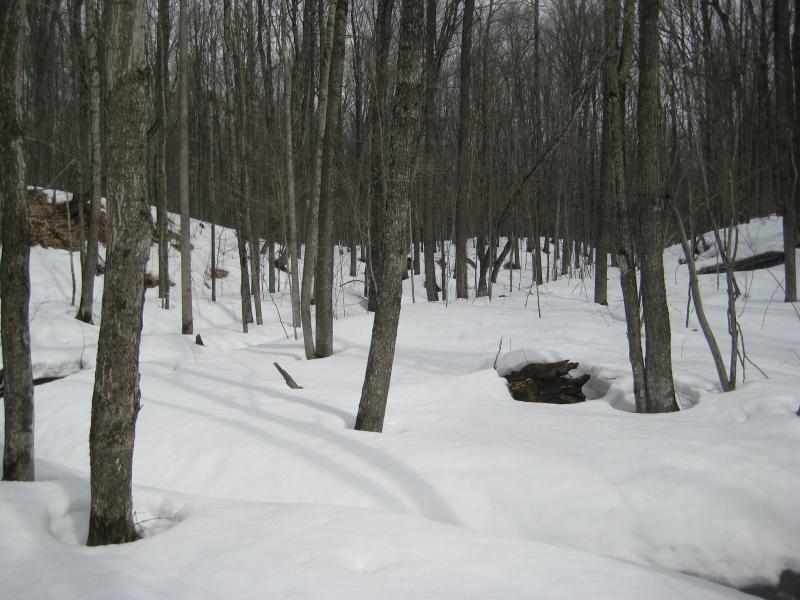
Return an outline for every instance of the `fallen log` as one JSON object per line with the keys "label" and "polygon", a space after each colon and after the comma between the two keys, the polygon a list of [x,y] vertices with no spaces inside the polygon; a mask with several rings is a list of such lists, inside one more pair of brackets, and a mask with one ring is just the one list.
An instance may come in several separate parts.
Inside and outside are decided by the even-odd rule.
{"label": "fallen log", "polygon": [[582,387],[591,377],[587,374],[574,378],[568,375],[569,371],[577,367],[578,363],[566,360],[550,363],[530,363],[519,370],[511,372],[505,376],[510,393],[515,400],[526,402],[538,402],[558,404],[571,404],[585,401],[587,397],[583,394]]}
{"label": "fallen log", "polygon": [[[731,264],[734,271],[751,271],[780,265],[784,263],[785,259],[784,253],[780,251],[768,251],[748,257],[737,259]],[[725,271],[724,264],[720,263],[706,266],[697,270],[698,275],[721,273]]]}

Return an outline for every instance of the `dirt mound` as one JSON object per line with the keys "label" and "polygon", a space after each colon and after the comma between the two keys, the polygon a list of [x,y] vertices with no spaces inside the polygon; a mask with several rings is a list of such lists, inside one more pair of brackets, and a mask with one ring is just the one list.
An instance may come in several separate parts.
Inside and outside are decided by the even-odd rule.
{"label": "dirt mound", "polygon": [[[144,276],[144,285],[147,289],[158,287],[159,283],[158,275],[151,273],[147,272]],[[170,287],[174,287],[176,283],[169,279],[168,280],[168,284]]]}
{"label": "dirt mound", "polygon": [[[80,251],[80,231],[77,200],[56,204],[48,202],[47,195],[40,190],[28,190],[29,203],[29,222],[31,230],[31,246],[39,245],[45,248],[53,248],[76,251]],[[100,243],[105,245],[107,241],[107,216],[101,212],[99,221],[98,236]],[[89,208],[87,204],[84,215],[88,219]],[[88,221],[84,225],[84,230],[88,232]]]}

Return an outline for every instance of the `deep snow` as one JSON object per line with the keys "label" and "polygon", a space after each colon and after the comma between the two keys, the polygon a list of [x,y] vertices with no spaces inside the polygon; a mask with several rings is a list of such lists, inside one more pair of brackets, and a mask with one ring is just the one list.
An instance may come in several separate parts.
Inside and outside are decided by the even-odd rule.
{"label": "deep snow", "polygon": [[[97,328],[74,321],[67,252],[33,248],[31,318],[35,375],[75,374],[36,388],[37,483],[0,485],[2,598],[76,597],[95,598],[401,598],[735,598],[739,593],[676,572],[691,573],[733,586],[776,582],[782,568],[800,569],[800,473],[795,466],[800,444],[800,420],[794,414],[800,404],[800,316],[781,300],[782,267],[740,274],[739,313],[748,354],[770,379],[747,364],[746,379],[733,393],[720,394],[711,359],[693,315],[684,328],[688,276],[677,246],[664,252],[673,330],[673,359],[682,412],[670,415],[634,415],[617,270],[610,269],[609,308],[590,303],[592,280],[564,279],[539,287],[540,319],[527,256],[510,289],[506,269],[488,299],[432,305],[424,301],[423,276],[415,277],[416,303],[407,282],[384,434],[352,431],[368,352],[371,318],[362,307],[359,283],[349,283],[347,250],[337,251],[335,355],[325,360],[304,361],[302,343],[292,338],[289,298],[282,291],[264,301],[265,325],[240,334],[237,264],[233,232],[220,228],[220,265],[231,273],[219,283],[219,303],[209,302],[209,226],[192,222],[195,326],[206,346],[180,334],[180,294],[173,288],[172,310],[162,311],[155,290],[148,290],[142,351],[142,408],[137,425],[134,473],[136,515],[148,538],[119,548],[82,548],[88,521],[88,432]],[[591,401],[569,407],[513,402],[499,374],[530,360],[575,359],[593,377],[584,389]],[[723,351],[727,355],[724,282],[709,274],[702,279],[705,305]],[[769,218],[742,227],[752,247],[772,242],[781,222]],[[305,389],[289,390],[271,363],[278,361]],[[171,279],[179,281],[179,256],[171,256]],[[98,278],[97,318],[103,278]],[[149,270],[156,272],[155,245]]]}

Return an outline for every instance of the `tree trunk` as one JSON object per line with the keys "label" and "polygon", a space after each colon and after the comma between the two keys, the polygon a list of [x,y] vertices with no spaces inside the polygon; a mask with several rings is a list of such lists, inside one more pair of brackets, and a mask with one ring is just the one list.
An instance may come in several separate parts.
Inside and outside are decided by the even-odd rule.
{"label": "tree trunk", "polygon": [[387,122],[385,109],[388,80],[388,62],[391,45],[392,29],[391,19],[394,0],[379,2],[375,30],[376,41],[375,60],[375,81],[369,115],[370,127],[370,170],[371,190],[367,264],[365,274],[365,280],[368,284],[368,311],[372,312],[376,311],[378,290],[374,289],[378,279],[377,269],[383,264],[381,257],[383,241],[377,233],[382,229],[384,207],[386,203],[384,174],[385,170],[384,155]]}
{"label": "tree trunk", "polygon": [[[234,63],[237,59],[234,50],[236,46],[231,19],[231,9],[230,0],[226,0],[223,5],[223,27],[224,31],[223,62],[225,71],[228,143],[231,164],[230,171],[230,182],[231,198],[235,205],[237,244],[240,272],[240,290],[242,314],[242,331],[248,333],[248,324],[253,321],[250,293],[250,285],[247,252],[247,224],[245,220],[244,194],[243,185],[244,179],[242,159],[242,107],[237,105],[234,96]],[[237,87],[240,94],[244,94],[243,77],[240,76]],[[236,114],[240,115],[238,124],[235,119]]]}
{"label": "tree trunk", "polygon": [[0,261],[0,317],[2,352],[4,371],[4,406],[5,430],[3,464],[3,480],[30,481],[34,480],[34,414],[29,317],[30,283],[29,269],[30,239],[24,146],[24,126],[22,106],[22,43],[24,32],[25,0],[7,0],[0,5],[0,170],[3,197],[2,216],[2,257]]}
{"label": "tree trunk", "polygon": [[[327,126],[324,143],[321,175],[322,181],[320,203],[317,269],[316,276],[316,357],[323,358],[333,354],[333,231],[335,198],[334,174],[335,168],[334,159],[337,142],[337,127]],[[345,36],[348,5],[347,0],[336,0],[330,9],[335,11],[335,23],[334,27],[326,123],[333,124],[339,114],[341,106],[343,73],[345,49]]]}
{"label": "tree trunk", "polygon": [[474,0],[465,0],[462,25],[462,39],[460,61],[460,91],[458,143],[458,165],[455,228],[456,246],[455,268],[456,282],[456,298],[468,298],[467,271],[467,220],[469,204],[469,140],[471,120],[470,92],[471,78],[472,27],[474,8]]}
{"label": "tree trunk", "polygon": [[436,58],[436,34],[437,4],[436,0],[427,0],[425,32],[425,87],[423,123],[423,131],[424,139],[423,146],[425,174],[423,182],[424,196],[423,201],[424,205],[423,234],[426,293],[428,302],[437,302],[439,298],[437,288],[435,265],[435,248],[433,199],[433,188],[434,176],[431,168],[434,152],[434,131],[436,116],[435,109],[436,87],[438,79],[438,64]]}
{"label": "tree trunk", "polygon": [[89,91],[90,101],[89,113],[90,117],[91,163],[91,207],[86,251],[84,257],[82,269],[81,296],[77,319],[87,323],[93,323],[94,284],[96,276],[98,257],[98,229],[100,210],[102,159],[100,120],[100,77],[98,63],[98,43],[97,10],[95,0],[86,0],[85,8],[86,18],[86,34],[88,49],[88,65],[90,81]]}
{"label": "tree trunk", "polygon": [[191,256],[189,190],[189,149],[188,86],[188,0],[179,0],[178,63],[179,79],[179,171],[180,205],[181,306],[182,334],[193,334],[193,319],[191,285]]}
{"label": "tree trunk", "polygon": [[110,5],[111,28],[108,34],[110,57],[108,185],[109,213],[111,224],[98,346],[90,431],[91,501],[88,542],[91,546],[132,541],[138,537],[133,523],[131,485],[135,424],[139,406],[139,354],[144,294],[144,274],[151,243],[151,215],[144,185],[146,128],[149,119],[147,68],[145,52],[145,2],[141,0],[120,0]]}
{"label": "tree trunk", "polygon": [[[594,293],[594,302],[601,305],[607,305],[608,271],[607,266],[610,208],[613,202],[614,188],[614,181],[613,170],[614,166],[609,117],[609,101],[618,102],[616,97],[607,93],[603,95],[603,110],[600,167],[600,187],[595,216],[596,229],[595,246],[596,251]],[[619,52],[617,46],[616,31],[618,26],[614,26],[613,31],[607,32],[605,42],[606,50],[604,70],[604,89],[608,88],[609,84],[607,78],[617,79],[617,60]],[[606,10],[612,10],[616,14],[610,18],[618,20],[619,0],[609,0],[607,4],[617,4],[616,9],[606,6]]]}
{"label": "tree trunk", "polygon": [[[606,36],[608,51],[611,55],[605,63],[604,72],[604,105],[603,136],[608,135],[612,165],[612,182],[618,229],[615,254],[620,273],[620,281],[626,320],[629,360],[632,372],[634,396],[637,409],[641,411],[644,405],[646,392],[644,358],[641,342],[641,323],[633,238],[631,230],[631,220],[627,189],[623,146],[624,122],[624,82],[628,76],[628,66],[619,58],[625,55],[627,47],[619,48],[617,40],[619,31],[619,1],[606,2],[604,14]],[[623,44],[631,45],[631,38],[623,36]],[[626,22],[632,16],[627,12],[624,18]]]}
{"label": "tree trunk", "polygon": [[[357,430],[378,432],[382,431],[394,355],[402,292],[401,273],[406,264],[403,236],[412,182],[412,168],[421,84],[420,43],[419,37],[422,15],[422,0],[403,0],[400,27],[397,80],[392,112],[391,137],[388,154],[387,202],[381,231],[383,243],[377,290],[378,298],[365,377],[355,426]],[[390,0],[381,0],[382,5]]]}
{"label": "tree trunk", "polygon": [[508,255],[512,248],[512,237],[509,236],[506,243],[498,256],[495,260],[493,265],[492,272],[490,279],[492,284],[496,284],[498,276],[502,269],[503,262]]}
{"label": "tree trunk", "polygon": [[263,325],[263,319],[261,297],[261,266],[260,237],[255,226],[251,209],[254,183],[255,178],[251,176],[252,166],[252,157],[254,153],[252,116],[255,112],[255,104],[253,84],[256,78],[255,70],[256,56],[253,26],[255,20],[252,0],[248,0],[243,7],[240,29],[247,38],[242,44],[243,63],[240,68],[240,146],[243,158],[242,204],[244,211],[245,229],[249,251],[250,281],[249,291],[252,297],[252,310],[254,310],[256,325]]}
{"label": "tree trunk", "polygon": [[[784,265],[784,290],[786,302],[797,302],[797,294],[795,250],[795,237],[797,233],[796,208],[794,199],[797,174],[794,167],[792,155],[792,131],[795,126],[793,117],[792,72],[789,35],[789,0],[775,0],[773,13],[774,41],[775,114],[776,124],[775,130],[777,155],[775,183],[779,209],[783,219],[783,234],[785,260]],[[794,153],[800,153],[800,149],[794,148]]]}
{"label": "tree trunk", "polygon": [[170,9],[169,0],[159,0],[157,42],[157,53],[158,73],[156,84],[158,119],[157,184],[157,220],[158,242],[159,286],[159,296],[162,300],[162,309],[170,309],[169,262],[169,245],[168,230],[169,226],[166,163],[168,118],[167,103],[167,92],[169,77],[169,13]]}
{"label": "tree trunk", "polygon": [[[211,245],[210,262],[211,298],[212,302],[216,302],[216,231],[215,222],[217,218],[216,213],[216,199],[215,176],[216,154],[215,134],[216,116],[216,103],[213,95],[209,94],[208,119],[208,152],[209,156],[208,179],[208,187]],[[215,70],[212,65],[212,81]],[[215,39],[211,45],[216,49]]]}
{"label": "tree trunk", "polygon": [[283,104],[284,128],[284,154],[286,177],[287,250],[289,255],[290,273],[290,293],[292,308],[292,324],[295,329],[295,340],[297,337],[296,329],[300,324],[300,300],[298,270],[297,232],[295,185],[293,140],[292,115],[292,73],[289,62],[289,10],[287,0],[281,0],[281,60],[284,81]]}
{"label": "tree trunk", "polygon": [[671,332],[663,266],[663,224],[664,200],[659,188],[659,150],[660,146],[659,123],[659,45],[658,22],[661,5],[660,0],[641,0],[639,8],[639,83],[637,106],[639,188],[638,201],[642,217],[640,245],[642,252],[641,274],[646,347],[645,362],[646,397],[642,412],[669,412],[677,409],[672,372],[671,347]]}
{"label": "tree trunk", "polygon": [[315,358],[314,340],[311,322],[311,300],[313,295],[314,273],[318,253],[319,211],[322,176],[323,148],[326,131],[328,111],[327,112],[331,61],[336,13],[336,0],[331,0],[327,18],[324,53],[320,67],[320,81],[318,97],[318,113],[311,178],[311,192],[306,219],[306,244],[301,293],[301,316],[305,353],[307,360]]}

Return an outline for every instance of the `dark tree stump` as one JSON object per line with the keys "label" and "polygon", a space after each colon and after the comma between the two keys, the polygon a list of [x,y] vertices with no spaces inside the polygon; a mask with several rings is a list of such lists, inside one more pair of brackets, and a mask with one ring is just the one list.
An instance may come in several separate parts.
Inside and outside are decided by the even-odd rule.
{"label": "dark tree stump", "polygon": [[565,360],[552,363],[531,363],[519,370],[506,375],[509,391],[514,399],[525,402],[538,402],[558,404],[569,404],[583,402],[586,398],[582,391],[582,387],[591,377],[587,374],[574,378],[568,376],[569,371],[577,367],[578,363]]}

